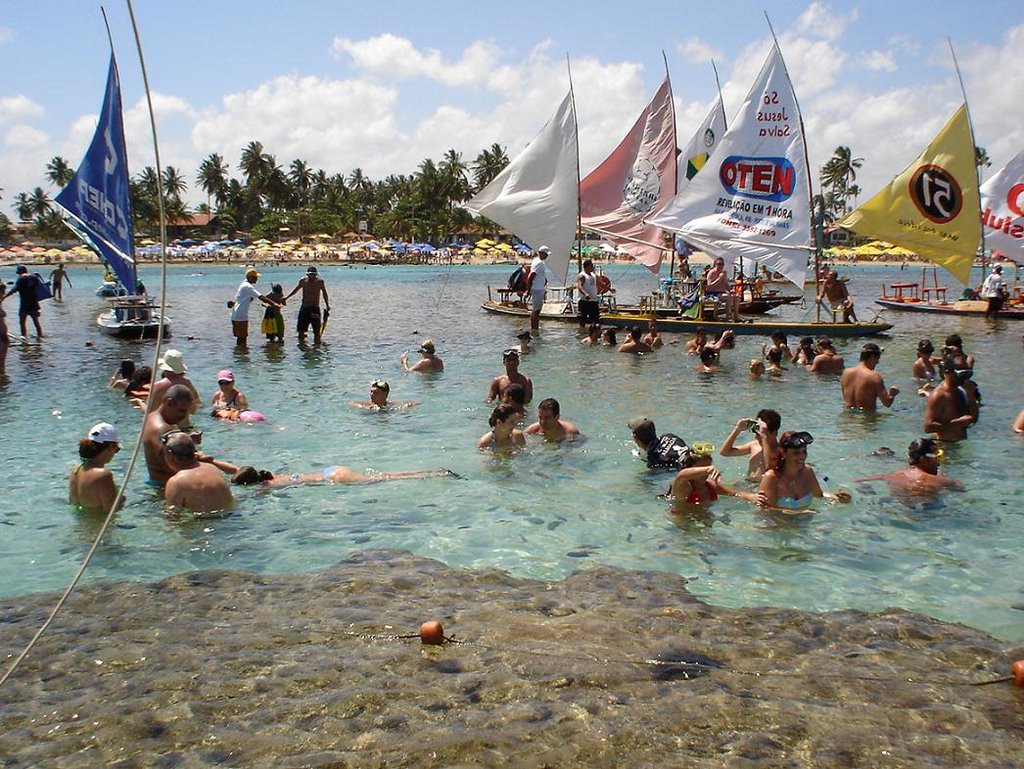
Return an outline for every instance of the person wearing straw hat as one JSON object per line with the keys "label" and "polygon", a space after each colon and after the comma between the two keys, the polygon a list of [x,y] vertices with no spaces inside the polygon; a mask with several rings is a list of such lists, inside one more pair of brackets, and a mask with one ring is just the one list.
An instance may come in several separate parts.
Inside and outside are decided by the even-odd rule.
{"label": "person wearing straw hat", "polygon": [[232,311],[230,317],[232,325],[232,333],[236,340],[236,348],[247,348],[247,342],[249,322],[248,317],[249,309],[253,301],[257,299],[268,306],[274,306],[274,302],[267,296],[261,295],[255,285],[261,274],[254,268],[250,268],[245,273],[245,278],[238,288],[234,300],[228,304]]}
{"label": "person wearing straw hat", "polygon": [[[320,278],[316,266],[309,266],[305,277],[301,278],[296,286],[285,298],[286,300],[301,290],[302,295],[300,308],[297,319],[297,332],[300,345],[305,343],[307,330],[312,327],[314,338],[314,345],[320,345],[323,330],[330,312],[330,304],[324,280]],[[320,298],[322,294],[325,307],[322,319],[320,310]]]}
{"label": "person wearing straw hat", "polygon": [[[69,474],[69,501],[80,512],[105,513],[109,511],[114,503],[117,493],[112,471],[104,467],[121,449],[115,427],[108,423],[102,422],[93,426],[86,437],[79,442],[78,450],[81,461]],[[118,508],[123,505],[125,499],[121,498]]]}

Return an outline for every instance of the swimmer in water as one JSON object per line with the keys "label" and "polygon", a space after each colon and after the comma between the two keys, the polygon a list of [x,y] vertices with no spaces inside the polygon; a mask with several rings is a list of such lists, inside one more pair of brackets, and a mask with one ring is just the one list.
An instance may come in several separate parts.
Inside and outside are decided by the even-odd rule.
{"label": "swimmer in water", "polygon": [[381,411],[391,409],[404,409],[419,405],[419,401],[389,401],[390,386],[387,381],[379,379],[373,381],[370,386],[370,400],[354,401],[349,402],[349,407],[376,411]]}
{"label": "swimmer in water", "polygon": [[934,439],[926,437],[912,441],[908,447],[908,467],[889,474],[870,476],[856,479],[854,483],[877,481],[887,481],[892,493],[898,496],[909,497],[932,497],[945,488],[962,492],[964,486],[958,481],[938,474],[938,462],[942,455],[942,450]]}
{"label": "swimmer in water", "polygon": [[807,432],[786,431],[779,439],[779,449],[773,466],[764,473],[759,490],[761,506],[788,514],[807,513],[815,497],[845,503],[851,500],[849,492],[841,490],[834,494],[822,491],[813,468],[806,464],[809,445],[814,441],[813,437]]}
{"label": "swimmer in water", "polygon": [[436,477],[459,477],[457,474],[447,469],[361,473],[344,466],[331,466],[315,472],[274,475],[272,472],[247,466],[240,469],[233,475],[231,483],[238,485],[259,485],[272,488],[299,485],[344,485],[371,484],[386,481],[420,479]]}
{"label": "swimmer in water", "polygon": [[519,410],[511,404],[502,403],[495,407],[489,419],[489,425],[493,428],[478,439],[477,448],[482,450],[487,449],[497,451],[521,448],[526,444],[524,433],[516,428],[516,424],[521,417]]}
{"label": "swimmer in water", "polygon": [[705,443],[695,443],[684,451],[681,461],[681,468],[673,480],[668,493],[676,509],[688,506],[705,506],[718,499],[720,495],[739,497],[756,504],[760,501],[759,495],[751,492],[741,492],[724,484],[721,479],[721,473],[712,463],[713,445]]}
{"label": "swimmer in water", "polygon": [[[121,449],[115,428],[107,423],[99,423],[91,428],[87,437],[79,442],[78,450],[81,461],[69,474],[69,500],[80,512],[107,513],[115,501],[117,494],[112,472],[105,466]],[[124,504],[123,496],[118,507]]]}

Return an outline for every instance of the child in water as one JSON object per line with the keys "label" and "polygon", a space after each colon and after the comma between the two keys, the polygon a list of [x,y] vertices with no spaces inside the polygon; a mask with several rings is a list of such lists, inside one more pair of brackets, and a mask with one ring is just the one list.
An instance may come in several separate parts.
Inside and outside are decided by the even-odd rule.
{"label": "child in water", "polygon": [[261,326],[261,333],[265,334],[268,342],[284,342],[284,320],[280,307],[285,301],[282,284],[273,284],[268,297],[274,304],[267,306]]}

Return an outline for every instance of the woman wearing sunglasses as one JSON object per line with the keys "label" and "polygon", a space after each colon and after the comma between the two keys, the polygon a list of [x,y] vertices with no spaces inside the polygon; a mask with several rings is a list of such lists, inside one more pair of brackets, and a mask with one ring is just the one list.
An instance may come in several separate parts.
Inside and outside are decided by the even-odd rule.
{"label": "woman wearing sunglasses", "polygon": [[807,432],[786,431],[779,439],[779,449],[775,463],[763,476],[759,490],[759,502],[762,506],[788,512],[808,510],[815,497],[846,503],[852,498],[848,492],[841,490],[834,494],[822,490],[812,467],[806,464],[808,447],[815,439]]}
{"label": "woman wearing sunglasses", "polygon": [[668,492],[676,508],[683,508],[708,505],[722,495],[735,496],[758,504],[759,495],[751,492],[741,492],[722,483],[720,470],[713,466],[711,456],[716,448],[711,443],[695,443],[688,447],[681,460],[682,469],[677,473]]}

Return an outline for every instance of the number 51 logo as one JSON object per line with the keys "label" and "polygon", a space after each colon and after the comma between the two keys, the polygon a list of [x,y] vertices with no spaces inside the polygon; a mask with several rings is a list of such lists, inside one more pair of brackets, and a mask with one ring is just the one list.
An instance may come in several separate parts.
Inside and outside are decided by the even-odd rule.
{"label": "number 51 logo", "polygon": [[956,179],[946,169],[933,165],[923,165],[914,172],[909,185],[909,193],[915,205],[922,215],[931,221],[940,224],[945,224],[955,219],[960,212],[963,204],[963,193]]}

